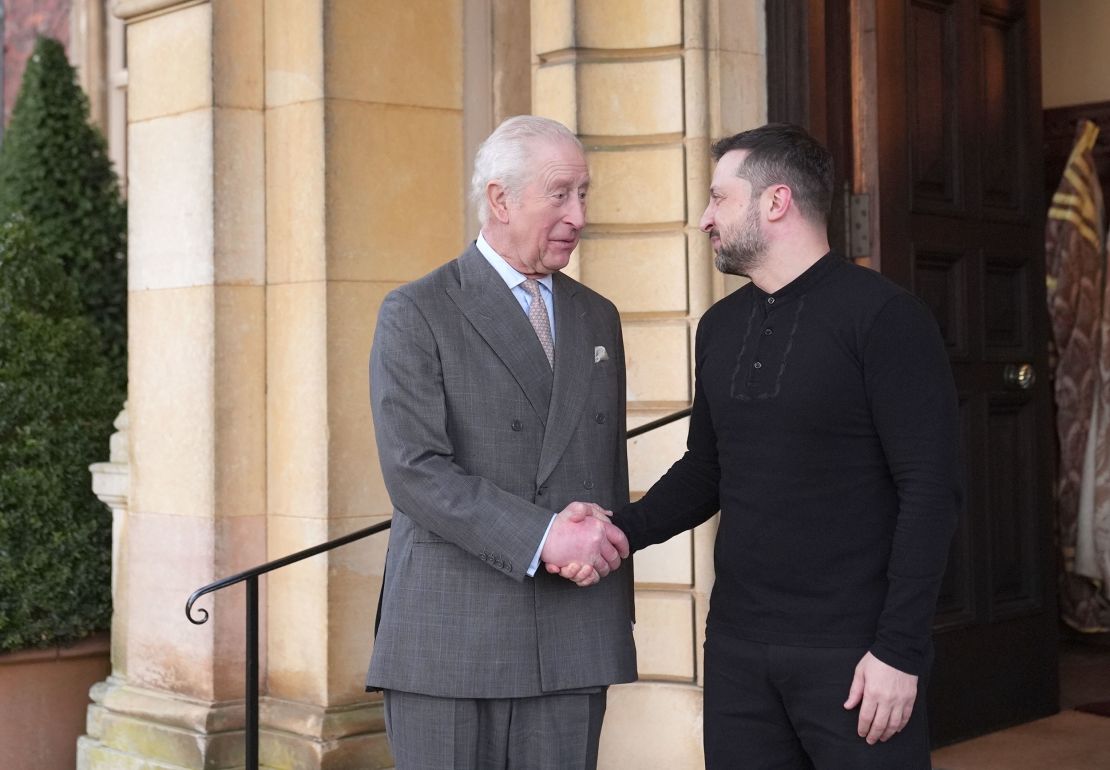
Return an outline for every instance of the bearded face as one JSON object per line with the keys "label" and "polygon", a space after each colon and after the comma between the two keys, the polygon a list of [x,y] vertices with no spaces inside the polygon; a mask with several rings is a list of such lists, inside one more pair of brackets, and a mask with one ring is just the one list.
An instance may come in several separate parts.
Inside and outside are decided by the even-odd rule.
{"label": "bearded face", "polygon": [[749,277],[760,265],[767,250],[767,243],[760,226],[760,213],[757,198],[748,201],[743,218],[735,225],[718,222],[717,227],[709,234],[716,237],[719,245],[715,257],[715,266],[722,273]]}

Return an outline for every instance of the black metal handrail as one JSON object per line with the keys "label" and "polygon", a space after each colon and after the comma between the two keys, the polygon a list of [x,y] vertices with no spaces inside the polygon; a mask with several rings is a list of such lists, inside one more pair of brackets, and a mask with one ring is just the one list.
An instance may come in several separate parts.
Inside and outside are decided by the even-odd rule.
{"label": "black metal handrail", "polygon": [[678,411],[636,427],[627,431],[627,439],[632,439],[651,431],[691,415],[692,407],[688,407]]}
{"label": "black metal handrail", "polygon": [[[245,770],[258,770],[259,723],[258,606],[258,576],[362,539],[390,528],[392,522],[388,520],[263,564],[206,585],[193,592],[187,600],[185,610],[188,619],[192,624],[203,625],[209,618],[208,610],[198,607],[198,617],[193,616],[193,605],[202,596],[242,582],[246,582],[246,644],[245,729],[246,735]],[[689,407],[626,431],[629,440],[688,416],[692,412]]]}

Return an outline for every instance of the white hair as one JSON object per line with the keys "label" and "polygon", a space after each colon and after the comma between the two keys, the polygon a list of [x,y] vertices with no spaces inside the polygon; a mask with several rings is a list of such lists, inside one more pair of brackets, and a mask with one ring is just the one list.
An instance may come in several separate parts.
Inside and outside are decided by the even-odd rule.
{"label": "white hair", "polygon": [[581,151],[582,145],[574,133],[557,121],[539,116],[522,115],[505,119],[479,147],[475,157],[470,194],[478,210],[479,220],[483,226],[487,224],[490,214],[486,189],[489,182],[496,181],[503,185],[511,198],[517,199],[534,170],[530,162],[535,149],[530,144],[536,140],[572,142]]}

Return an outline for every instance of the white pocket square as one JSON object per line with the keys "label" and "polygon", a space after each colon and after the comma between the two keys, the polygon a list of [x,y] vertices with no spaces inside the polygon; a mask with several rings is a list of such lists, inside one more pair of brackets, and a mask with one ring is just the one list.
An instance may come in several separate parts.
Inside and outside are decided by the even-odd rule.
{"label": "white pocket square", "polygon": [[608,360],[608,355],[606,350],[604,346],[596,346],[594,349],[594,364],[604,361]]}

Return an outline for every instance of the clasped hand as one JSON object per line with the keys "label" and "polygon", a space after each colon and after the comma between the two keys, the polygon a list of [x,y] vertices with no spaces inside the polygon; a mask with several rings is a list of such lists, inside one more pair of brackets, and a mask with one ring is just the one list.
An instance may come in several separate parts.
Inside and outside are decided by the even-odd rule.
{"label": "clasped hand", "polygon": [[592,585],[619,567],[622,559],[627,558],[630,552],[628,541],[623,532],[609,521],[610,512],[593,503],[573,502],[557,515],[541,552],[541,557],[549,573],[561,575],[582,587]]}

